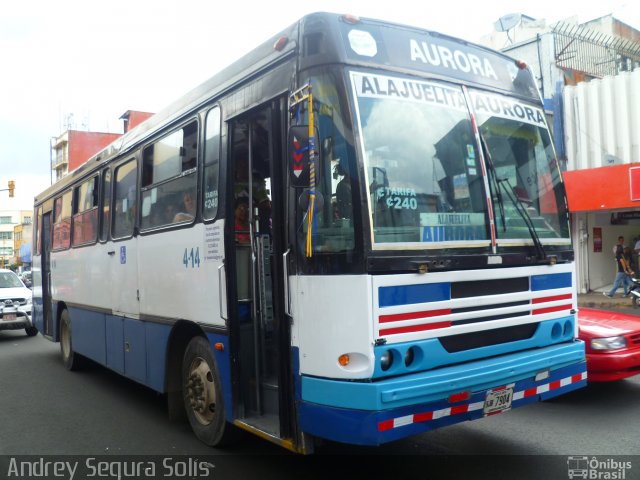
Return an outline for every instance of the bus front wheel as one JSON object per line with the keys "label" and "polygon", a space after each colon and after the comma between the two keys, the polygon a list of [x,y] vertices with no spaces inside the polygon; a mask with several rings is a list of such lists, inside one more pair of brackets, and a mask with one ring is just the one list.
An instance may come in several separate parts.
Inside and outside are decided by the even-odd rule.
{"label": "bus front wheel", "polygon": [[62,311],[60,323],[60,338],[61,354],[63,363],[66,368],[71,371],[78,370],[81,366],[81,357],[73,351],[71,323],[68,311],[66,309]]}
{"label": "bus front wheel", "polygon": [[189,343],[184,353],[182,368],[182,389],[185,408],[189,421],[194,432],[201,441],[210,446],[224,446],[232,441],[235,427],[226,421],[222,388],[218,368],[206,338],[198,336],[193,338]]}

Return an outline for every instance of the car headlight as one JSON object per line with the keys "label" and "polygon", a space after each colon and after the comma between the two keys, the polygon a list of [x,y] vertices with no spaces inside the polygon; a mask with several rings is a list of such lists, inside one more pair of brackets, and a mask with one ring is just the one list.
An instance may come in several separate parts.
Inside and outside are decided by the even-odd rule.
{"label": "car headlight", "polygon": [[27,299],[27,304],[28,306],[32,305],[32,298],[30,295]]}
{"label": "car headlight", "polygon": [[621,336],[614,336],[616,337],[596,338],[591,340],[590,344],[592,349],[597,350],[610,350],[623,348],[627,346],[627,341],[625,337]]}

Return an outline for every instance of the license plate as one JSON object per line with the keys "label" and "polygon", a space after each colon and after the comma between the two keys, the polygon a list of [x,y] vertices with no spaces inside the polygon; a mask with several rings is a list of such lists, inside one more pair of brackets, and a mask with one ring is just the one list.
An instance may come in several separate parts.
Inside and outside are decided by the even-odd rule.
{"label": "license plate", "polygon": [[486,415],[510,409],[513,397],[513,387],[506,387],[488,391],[484,403],[484,414]]}
{"label": "license plate", "polygon": [[17,317],[15,313],[5,313],[3,316],[3,320],[8,321],[15,321]]}

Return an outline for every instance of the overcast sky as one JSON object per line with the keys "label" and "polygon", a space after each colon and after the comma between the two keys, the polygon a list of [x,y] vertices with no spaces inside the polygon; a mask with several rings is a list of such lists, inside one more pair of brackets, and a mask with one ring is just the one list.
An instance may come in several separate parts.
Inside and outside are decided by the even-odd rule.
{"label": "overcast sky", "polygon": [[101,2],[81,0],[3,2],[0,17],[0,189],[6,188],[8,179],[16,180],[16,198],[10,200],[6,192],[0,192],[0,209],[31,209],[33,197],[51,183],[49,140],[62,133],[70,120],[74,129],[113,132],[122,132],[121,115],[128,110],[156,112],[254,47],[277,33],[303,15],[315,11],[348,13],[418,26],[475,42],[492,31],[494,22],[505,14],[518,13],[553,22],[575,16],[581,22],[609,14],[640,30],[640,2],[636,0],[589,2],[582,0],[555,0],[517,1],[499,0],[444,2],[419,2],[415,0],[324,0],[252,2],[213,0],[105,0]]}

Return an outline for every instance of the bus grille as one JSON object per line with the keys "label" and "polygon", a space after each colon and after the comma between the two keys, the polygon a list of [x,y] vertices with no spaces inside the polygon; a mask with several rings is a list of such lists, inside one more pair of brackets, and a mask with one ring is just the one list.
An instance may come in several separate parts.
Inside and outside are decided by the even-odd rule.
{"label": "bus grille", "polygon": [[[481,278],[456,282],[454,274],[429,277],[435,280],[455,280],[451,281],[434,281],[429,283],[384,284],[386,279],[381,279],[374,298],[377,302],[377,340],[383,339],[387,342],[394,343],[437,337],[447,351],[452,352],[526,339],[533,336],[540,321],[571,314],[575,304],[571,272],[515,276],[511,278]],[[483,272],[467,272],[481,277]]]}

